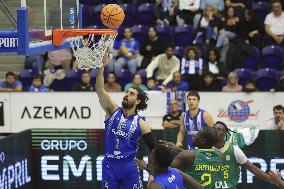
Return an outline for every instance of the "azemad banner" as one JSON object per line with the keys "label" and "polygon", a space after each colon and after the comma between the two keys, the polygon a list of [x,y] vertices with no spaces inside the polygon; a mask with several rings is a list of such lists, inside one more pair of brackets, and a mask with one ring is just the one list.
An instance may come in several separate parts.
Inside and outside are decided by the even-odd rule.
{"label": "azemad banner", "polygon": [[32,188],[33,179],[32,174],[32,161],[30,143],[31,145],[30,135],[30,131],[24,131],[24,132],[10,136],[0,140],[0,189],[17,189],[15,188],[24,189],[28,189]]}

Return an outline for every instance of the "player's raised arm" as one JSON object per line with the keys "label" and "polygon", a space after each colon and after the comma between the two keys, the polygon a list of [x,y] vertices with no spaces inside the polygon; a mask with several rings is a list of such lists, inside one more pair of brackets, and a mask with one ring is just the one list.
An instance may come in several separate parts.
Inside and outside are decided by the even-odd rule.
{"label": "player's raised arm", "polygon": [[150,129],[149,125],[144,121],[145,120],[140,119],[141,133],[143,139],[145,143],[149,149],[150,151],[154,149],[156,145],[156,141],[155,141]]}
{"label": "player's raised arm", "polygon": [[182,115],[180,120],[181,124],[179,130],[179,132],[177,136],[177,140],[176,144],[178,147],[182,147],[183,146],[183,142],[185,134],[184,121],[183,123],[184,116],[184,112],[183,115]]}
{"label": "player's raised arm", "polygon": [[198,183],[197,181],[187,174],[180,170],[179,171],[183,179],[185,185],[190,188],[199,189],[203,189],[203,186]]}
{"label": "player's raised arm", "polygon": [[103,74],[104,72],[104,68],[108,63],[109,62],[108,51],[107,51],[103,59],[103,65],[102,67],[98,69],[98,73],[96,79],[96,86],[95,86],[97,94],[98,94],[100,104],[105,111],[106,111],[107,115],[111,114],[118,106],[113,102],[112,101],[108,93],[105,91],[104,86],[104,78]]}
{"label": "player's raised arm", "polygon": [[171,165],[171,167],[180,169],[186,166],[187,167],[191,166],[191,164],[192,166],[195,160],[195,154],[194,150],[184,150],[175,157]]}

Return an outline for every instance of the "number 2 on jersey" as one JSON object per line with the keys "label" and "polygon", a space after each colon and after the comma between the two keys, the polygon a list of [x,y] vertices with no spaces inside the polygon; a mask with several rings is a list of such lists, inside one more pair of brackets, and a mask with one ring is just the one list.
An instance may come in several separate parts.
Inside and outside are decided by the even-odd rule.
{"label": "number 2 on jersey", "polygon": [[202,186],[206,186],[212,183],[212,181],[211,174],[209,173],[205,173],[201,175],[201,181],[203,181],[205,182],[202,182]]}

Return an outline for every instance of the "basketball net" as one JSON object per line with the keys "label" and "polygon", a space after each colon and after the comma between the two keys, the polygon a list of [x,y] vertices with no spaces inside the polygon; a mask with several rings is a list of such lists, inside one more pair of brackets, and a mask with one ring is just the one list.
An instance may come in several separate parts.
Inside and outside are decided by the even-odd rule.
{"label": "basketball net", "polygon": [[87,38],[83,39],[83,36],[72,37],[70,43],[75,56],[78,63],[78,69],[87,70],[94,68],[99,68],[103,66],[103,58],[108,48],[112,46],[117,35],[117,33],[112,33],[114,34],[102,34],[100,39],[96,44],[95,40],[95,36],[97,36],[97,34],[90,34]]}

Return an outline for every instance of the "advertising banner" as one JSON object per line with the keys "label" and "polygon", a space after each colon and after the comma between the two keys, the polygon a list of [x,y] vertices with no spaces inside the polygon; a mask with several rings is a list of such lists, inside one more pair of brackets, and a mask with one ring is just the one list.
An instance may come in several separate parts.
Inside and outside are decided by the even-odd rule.
{"label": "advertising banner", "polygon": [[11,126],[10,121],[11,117],[10,112],[10,95],[9,93],[1,92],[0,95],[0,133],[7,133],[11,132]]}

